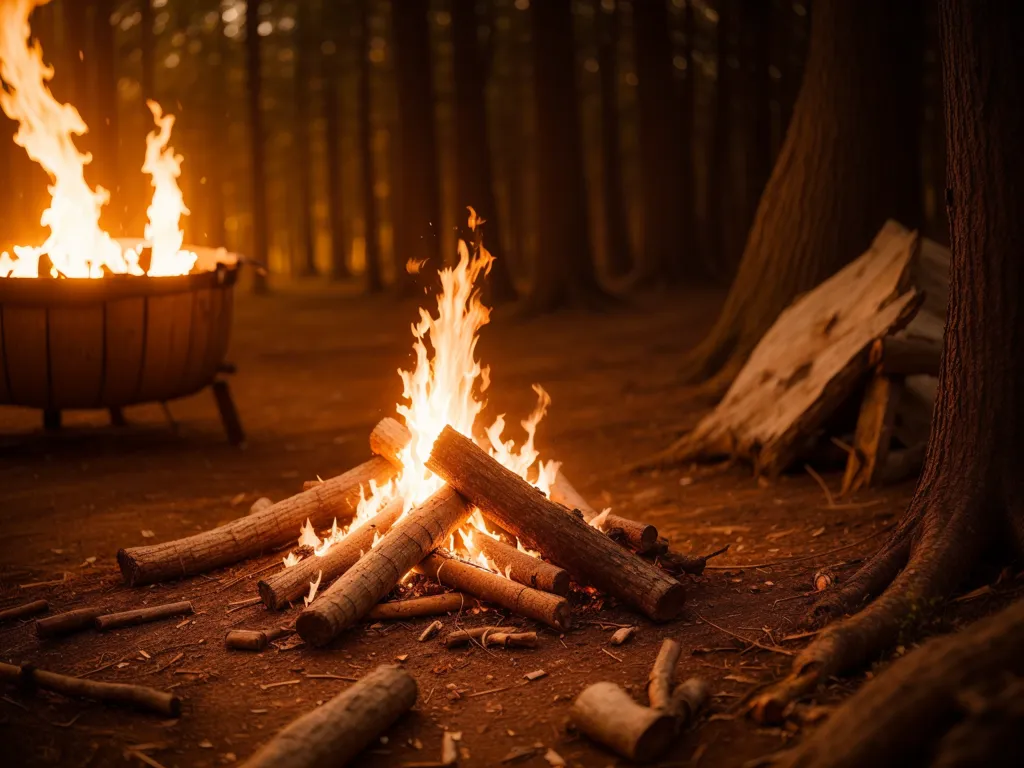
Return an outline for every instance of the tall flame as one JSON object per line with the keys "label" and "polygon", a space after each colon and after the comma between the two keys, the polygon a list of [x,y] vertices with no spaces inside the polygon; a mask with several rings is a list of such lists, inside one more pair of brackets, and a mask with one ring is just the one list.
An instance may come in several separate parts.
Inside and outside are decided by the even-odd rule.
{"label": "tall flame", "polygon": [[148,222],[145,228],[145,236],[152,246],[152,259],[148,275],[153,276],[171,276],[190,271],[197,258],[194,253],[180,251],[185,236],[180,227],[181,216],[191,213],[185,205],[182,193],[177,183],[181,173],[182,156],[176,154],[169,145],[171,132],[176,118],[172,115],[165,115],[157,102],[150,100],[146,102],[159,129],[148,134],[145,160],[142,170],[151,176],[154,189],[152,201],[148,209]]}

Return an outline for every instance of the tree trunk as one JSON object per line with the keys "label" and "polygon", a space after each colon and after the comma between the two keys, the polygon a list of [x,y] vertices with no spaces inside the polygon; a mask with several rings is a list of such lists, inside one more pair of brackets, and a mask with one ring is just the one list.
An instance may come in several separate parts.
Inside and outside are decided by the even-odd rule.
{"label": "tree trunk", "polygon": [[401,295],[410,295],[417,284],[405,267],[409,260],[419,261],[430,260],[433,265],[439,266],[440,187],[434,106],[433,72],[428,21],[429,0],[393,0],[391,4],[397,81],[398,115],[397,145],[398,165],[392,179],[396,191],[393,221],[395,236],[395,289]]}
{"label": "tree trunk", "polygon": [[[455,105],[454,123],[456,144],[456,192],[459,206],[471,206],[487,221],[485,245],[492,251],[500,251],[503,242],[494,189],[494,178],[485,101],[485,86],[489,68],[479,49],[478,36],[479,21],[476,12],[477,0],[452,0],[452,31]],[[508,260],[499,252],[488,278],[486,286],[488,303],[494,305],[514,300],[517,294],[508,266]]]}
{"label": "tree trunk", "polygon": [[525,305],[531,311],[549,311],[569,303],[591,306],[599,305],[604,295],[598,281],[592,255],[581,144],[580,115],[575,76],[575,54],[571,0],[544,0],[530,5],[534,63],[533,71],[536,118],[537,185],[536,192],[537,240],[534,256],[533,284]]}
{"label": "tree trunk", "polygon": [[336,280],[348,278],[352,275],[348,263],[349,239],[345,224],[344,209],[344,184],[342,150],[342,126],[340,96],[340,67],[341,55],[339,49],[341,25],[338,8],[327,6],[321,21],[324,30],[323,45],[318,61],[321,84],[322,106],[325,123],[325,152],[328,217],[331,239],[331,277]]}
{"label": "tree trunk", "polygon": [[735,0],[723,0],[717,4],[719,17],[716,29],[716,69],[714,127],[712,132],[708,187],[709,250],[714,272],[718,278],[726,280],[735,273],[734,266],[737,256],[732,250],[734,222],[729,217],[735,192],[731,170],[730,155],[735,124],[733,113],[733,87],[736,76],[730,63],[735,53],[733,25],[735,21]]}
{"label": "tree trunk", "polygon": [[599,21],[598,59],[601,97],[601,150],[603,177],[602,186],[608,269],[613,276],[622,276],[629,272],[632,264],[625,206],[619,113],[618,83],[619,79],[618,56],[621,21],[618,1],[609,7],[601,0],[594,0],[594,12]]}
{"label": "tree trunk", "polygon": [[226,149],[226,134],[228,122],[227,75],[228,71],[227,50],[222,20],[219,16],[212,32],[215,41],[213,46],[217,64],[209,69],[210,102],[206,107],[200,120],[205,127],[205,140],[209,143],[211,160],[206,168],[209,212],[208,244],[214,247],[227,247],[226,213],[224,182],[230,157]]}
{"label": "tree trunk", "polygon": [[[249,127],[250,133],[251,195],[252,240],[250,257],[268,267],[268,249],[265,154],[262,106],[262,77],[261,46],[258,31],[258,2],[249,2],[246,7],[245,43],[246,51]],[[257,293],[265,293],[267,289],[266,275],[254,270],[253,279],[253,290]]]}
{"label": "tree trunk", "polygon": [[383,284],[380,246],[379,219],[375,189],[375,167],[373,150],[371,117],[372,97],[370,78],[371,72],[370,52],[369,7],[371,0],[360,0],[359,7],[360,14],[357,39],[358,77],[357,136],[358,153],[361,158],[361,184],[366,282],[367,290],[373,294],[383,291]]}
{"label": "tree trunk", "polygon": [[313,32],[313,14],[308,1],[298,5],[297,34],[294,43],[295,48],[293,134],[296,145],[296,156],[299,212],[298,217],[300,258],[299,263],[299,274],[310,276],[317,273],[314,212],[314,186],[310,146],[312,141],[309,82],[312,75],[309,58],[315,55],[313,48],[316,36]]}
{"label": "tree trunk", "polygon": [[738,231],[747,232],[756,214],[758,204],[772,170],[771,86],[770,70],[771,64],[771,36],[767,32],[772,24],[772,5],[764,0],[742,0],[740,7],[740,39],[746,118],[742,121],[744,178],[741,213]]}
{"label": "tree trunk", "polygon": [[[1024,9],[988,0],[943,0],[940,5],[944,60],[948,169],[947,208],[951,229],[951,286],[937,396],[924,470],[906,514],[889,542],[845,584],[816,607],[821,614],[837,616],[858,609],[868,597],[883,593],[863,610],[823,631],[795,660],[792,675],[754,701],[754,712],[765,719],[779,712],[790,699],[814,688],[821,680],[873,658],[909,632],[967,578],[976,565],[1001,563],[1010,548],[1017,559],[1024,553],[1024,491],[1015,451],[1024,427],[1024,325],[1018,308],[1024,292],[1024,224],[1019,180],[1024,173],[1024,82],[1007,74],[1024,68]],[[984,671],[993,675],[1001,673],[997,657]]]}
{"label": "tree trunk", "polygon": [[806,292],[862,252],[884,221],[891,216],[910,228],[919,223],[919,65],[920,14],[917,2],[894,4],[879,0],[856,3],[820,0],[815,7],[806,73],[782,150],[760,202],[735,280],[719,317],[709,336],[687,356],[683,366],[684,379],[693,382],[716,377],[707,387],[720,395],[768,327],[798,294]]}

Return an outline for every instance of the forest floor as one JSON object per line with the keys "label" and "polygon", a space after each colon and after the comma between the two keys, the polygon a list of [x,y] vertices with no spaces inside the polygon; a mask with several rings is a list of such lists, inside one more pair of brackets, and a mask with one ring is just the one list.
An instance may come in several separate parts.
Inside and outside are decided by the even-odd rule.
{"label": "forest floor", "polygon": [[[184,714],[174,721],[44,694],[31,698],[0,690],[0,713],[6,765],[86,766],[142,764],[132,748],[165,766],[210,766],[242,761],[283,725],[345,688],[344,681],[306,677],[319,672],[354,678],[401,655],[420,687],[416,707],[363,756],[359,765],[390,766],[439,760],[443,730],[461,731],[462,766],[546,766],[550,748],[571,765],[608,766],[623,763],[565,728],[571,700],[586,684],[603,679],[619,683],[643,701],[647,675],[663,637],[675,637],[685,648],[677,677],[704,676],[713,694],[708,715],[684,734],[661,765],[734,766],[785,747],[793,731],[756,727],[738,711],[746,693],[783,673],[806,637],[798,638],[814,572],[828,565],[841,580],[880,543],[911,495],[912,484],[867,491],[831,509],[822,490],[802,468],[772,484],[758,483],[744,466],[692,467],[630,476],[622,467],[659,449],[695,423],[703,409],[672,381],[679,354],[698,340],[713,319],[720,295],[656,294],[601,316],[567,313],[531,320],[496,319],[485,331],[477,353],[491,368],[488,414],[508,413],[506,436],[520,438],[518,423],[534,406],[533,382],[544,385],[554,402],[537,435],[542,457],[559,459],[579,490],[595,505],[654,523],[679,552],[705,553],[731,545],[704,577],[688,580],[688,607],[680,620],[657,626],[608,601],[577,610],[577,625],[562,636],[544,628],[537,650],[447,650],[436,640],[420,644],[416,638],[431,619],[360,626],[324,651],[298,646],[254,654],[225,651],[222,638],[227,627],[269,628],[295,615],[269,615],[262,606],[230,606],[255,595],[255,575],[280,556],[245,562],[200,577],[133,590],[122,585],[114,556],[118,548],[179,538],[244,514],[260,495],[277,500],[300,490],[303,480],[337,474],[368,457],[367,434],[381,417],[392,414],[402,388],[395,370],[410,365],[414,304],[347,296],[343,287],[296,283],[264,298],[239,297],[230,357],[239,369],[231,384],[249,439],[244,450],[226,445],[210,393],[171,403],[177,434],[156,405],[127,409],[128,428],[107,427],[101,414],[70,414],[62,434],[43,435],[39,413],[0,408],[0,608],[46,597],[55,611],[95,604],[116,610],[189,598],[197,610],[194,618],[40,643],[28,621],[0,627],[1,659],[95,679],[173,688],[184,700]],[[639,626],[634,640],[613,649],[597,620]],[[855,678],[824,691],[821,702],[833,702],[859,682]],[[490,610],[461,616],[463,627],[496,622]],[[959,622],[960,603],[940,617],[942,627]],[[547,676],[525,684],[523,674],[545,669]],[[834,491],[840,478],[834,470],[823,475]],[[709,622],[750,640],[745,644]],[[984,596],[967,608],[983,609]]]}

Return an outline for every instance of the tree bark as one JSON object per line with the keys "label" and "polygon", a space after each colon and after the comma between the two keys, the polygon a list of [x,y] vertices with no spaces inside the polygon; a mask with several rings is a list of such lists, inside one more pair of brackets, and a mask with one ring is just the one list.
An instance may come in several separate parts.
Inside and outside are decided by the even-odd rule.
{"label": "tree bark", "polygon": [[[246,7],[245,41],[249,129],[250,133],[251,194],[251,258],[261,264],[269,266],[267,207],[266,196],[265,145],[262,109],[262,75],[261,46],[258,32],[259,18],[257,2],[249,2]],[[259,294],[267,292],[267,280],[263,271],[255,270],[253,274],[253,290]],[[149,6],[148,0],[143,4]]]}
{"label": "tree bark", "polygon": [[412,295],[416,282],[406,269],[407,260],[439,264],[440,187],[434,106],[435,102],[427,0],[392,0],[391,11],[394,37],[398,111],[397,145],[398,165],[392,179],[396,194],[393,220],[395,236],[395,289],[401,295]]}
{"label": "tree bark", "polygon": [[1005,74],[1024,68],[1024,9],[988,0],[943,0],[940,4],[949,169],[946,197],[952,241],[951,286],[935,410],[922,476],[906,514],[889,542],[843,586],[817,605],[818,614],[835,617],[857,609],[870,597],[882,594],[861,611],[823,631],[795,660],[791,675],[753,701],[753,713],[764,720],[779,716],[789,700],[813,689],[821,680],[867,661],[908,633],[966,578],[976,564],[995,561],[1011,548],[1017,558],[1024,554],[1024,489],[1015,458],[1024,423],[1024,328],[1018,308],[1024,292],[1024,223],[1019,179],[1024,175],[1024,81]]}
{"label": "tree bark", "polygon": [[503,240],[494,188],[494,178],[485,99],[486,82],[489,72],[487,57],[481,55],[478,33],[480,22],[476,14],[477,0],[451,0],[455,112],[454,117],[457,202],[459,206],[471,206],[487,221],[486,232],[490,251],[498,255],[491,268],[485,288],[489,305],[493,306],[514,300],[517,294],[506,259],[500,252]]}
{"label": "tree bark", "polygon": [[600,307],[604,297],[593,262],[580,135],[580,115],[575,74],[575,53],[571,0],[547,0],[530,5],[533,40],[534,76],[534,94],[536,102],[536,149],[538,176],[536,193],[537,233],[532,286],[524,304],[529,311],[546,312],[567,304]]}
{"label": "tree bark", "polygon": [[340,45],[341,41],[339,10],[330,5],[324,9],[322,50],[318,58],[321,84],[322,109],[325,122],[325,154],[328,213],[328,219],[331,236],[331,278],[337,280],[352,276],[348,263],[349,238],[344,213],[344,184],[341,142],[343,133],[339,88],[341,61]]}
{"label": "tree bark", "polygon": [[358,77],[357,84],[357,151],[361,159],[361,182],[366,286],[369,293],[380,293],[383,289],[383,282],[380,243],[379,218],[375,186],[376,177],[372,136],[372,116],[371,63],[369,57],[370,33],[369,0],[359,0],[359,16],[357,40]]}
{"label": "tree bark", "polygon": [[696,383],[714,377],[707,390],[721,395],[765,331],[796,296],[812,288],[863,251],[886,218],[893,218],[913,229],[920,220],[919,120],[918,116],[920,15],[917,1],[894,5],[883,0],[855,3],[821,0],[815,4],[810,49],[804,79],[786,138],[759,205],[736,276],[717,322],[706,339],[687,355],[682,366],[683,380]]}

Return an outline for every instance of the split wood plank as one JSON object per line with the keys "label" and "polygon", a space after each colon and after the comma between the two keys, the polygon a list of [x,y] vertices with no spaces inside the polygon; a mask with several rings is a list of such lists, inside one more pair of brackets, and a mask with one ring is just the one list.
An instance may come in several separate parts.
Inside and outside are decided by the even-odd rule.
{"label": "split wood plank", "polygon": [[840,495],[846,496],[872,483],[879,471],[885,467],[889,453],[895,416],[903,388],[902,378],[876,373],[869,382],[863,398],[854,438],[853,451],[849,454]]}

